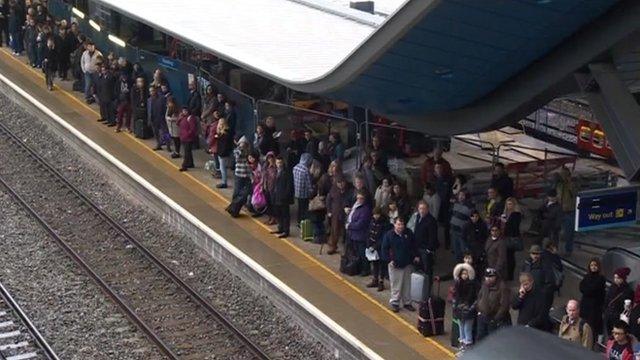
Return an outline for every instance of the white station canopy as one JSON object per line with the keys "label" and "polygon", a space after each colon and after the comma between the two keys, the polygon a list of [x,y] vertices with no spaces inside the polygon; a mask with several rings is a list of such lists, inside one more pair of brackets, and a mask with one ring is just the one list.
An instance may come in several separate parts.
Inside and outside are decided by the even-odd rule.
{"label": "white station canopy", "polygon": [[[257,69],[290,83],[306,83],[321,78],[334,69],[367,39],[385,20],[384,16],[371,14],[350,8],[341,0],[194,0],[186,1],[164,0],[99,0],[103,4],[131,17],[135,18],[174,36],[185,39],[246,68]],[[383,0],[387,12],[393,2],[399,4],[405,0]]]}

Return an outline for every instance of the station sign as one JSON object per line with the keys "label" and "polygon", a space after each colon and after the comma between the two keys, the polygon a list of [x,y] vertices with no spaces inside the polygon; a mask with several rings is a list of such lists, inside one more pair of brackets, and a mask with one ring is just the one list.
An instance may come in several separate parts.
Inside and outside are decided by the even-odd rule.
{"label": "station sign", "polygon": [[576,204],[575,225],[575,231],[585,231],[616,227],[632,226],[638,222],[639,196],[640,186],[629,186],[624,187],[594,190],[582,192],[577,196]]}

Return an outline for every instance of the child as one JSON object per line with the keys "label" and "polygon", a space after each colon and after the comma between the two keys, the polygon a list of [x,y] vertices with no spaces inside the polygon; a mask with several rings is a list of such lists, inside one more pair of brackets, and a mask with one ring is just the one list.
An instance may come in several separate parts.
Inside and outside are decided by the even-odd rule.
{"label": "child", "polygon": [[[372,213],[372,220],[370,224],[369,235],[367,242],[367,256],[372,255],[369,259],[370,263],[373,265],[373,278],[367,287],[372,288],[377,287],[378,291],[384,291],[384,284],[385,270],[387,269],[386,262],[380,258],[382,238],[386,232],[391,229],[391,225],[380,207],[376,206]],[[377,257],[377,259],[373,260],[371,259]]]}
{"label": "child", "polygon": [[[473,344],[473,330],[475,318],[475,308],[478,292],[478,284],[475,280],[475,271],[469,263],[464,262],[455,266],[453,272],[453,276],[455,283],[454,287],[453,306],[453,317],[459,321],[459,337],[460,349],[464,350]],[[465,260],[473,261],[471,256],[467,254]]]}

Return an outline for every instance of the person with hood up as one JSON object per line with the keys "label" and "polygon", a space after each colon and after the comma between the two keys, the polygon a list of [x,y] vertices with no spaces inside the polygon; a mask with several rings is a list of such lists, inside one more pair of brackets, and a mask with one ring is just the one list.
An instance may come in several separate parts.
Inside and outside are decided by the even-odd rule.
{"label": "person with hood up", "polygon": [[624,301],[634,299],[634,294],[627,282],[627,279],[631,271],[629,267],[622,267],[615,270],[614,273],[613,282],[606,293],[605,300],[604,321],[607,334],[610,334],[613,328],[613,324],[620,319],[620,315],[624,310]]}
{"label": "person with hood up", "polygon": [[298,208],[297,213],[297,218],[296,220],[299,227],[301,222],[301,221],[308,219],[308,213],[309,201],[315,194],[313,190],[312,178],[309,170],[313,159],[309,153],[303,153],[300,158],[300,162],[293,168],[294,191],[294,195],[297,201]]}
{"label": "person with hood up", "polygon": [[477,332],[477,342],[502,327],[512,325],[511,316],[509,312],[511,297],[511,290],[501,279],[497,270],[492,268],[485,269],[485,277],[484,282],[478,295],[477,306],[478,315]]}
{"label": "person with hood up", "polygon": [[454,294],[452,307],[454,320],[459,322],[459,341],[462,351],[473,344],[473,331],[476,315],[476,304],[478,293],[478,283],[475,279],[475,270],[470,264],[464,263],[460,263],[455,266],[453,271],[454,287]]}
{"label": "person with hood up", "polygon": [[194,141],[197,139],[197,117],[190,114],[188,108],[183,107],[178,122],[180,142],[184,150],[183,162],[180,171],[187,171],[188,168],[193,168],[194,166],[192,151]]}

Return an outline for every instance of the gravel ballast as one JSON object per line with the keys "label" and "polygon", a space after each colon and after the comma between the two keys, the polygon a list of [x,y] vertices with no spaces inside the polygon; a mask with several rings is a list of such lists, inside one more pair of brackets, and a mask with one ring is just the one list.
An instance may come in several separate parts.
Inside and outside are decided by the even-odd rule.
{"label": "gravel ballast", "polygon": [[34,149],[76,186],[83,190],[88,196],[163,260],[172,266],[174,271],[199,291],[274,358],[289,359],[332,359],[331,354],[325,347],[309,335],[289,317],[272,305],[266,297],[255,292],[220,264],[216,262],[200,249],[188,238],[166,224],[154,214],[127,197],[117,186],[107,181],[107,177],[68,146],[41,120],[32,115],[3,95],[0,95],[0,106],[3,110],[0,121]]}
{"label": "gravel ballast", "polygon": [[30,216],[7,194],[0,188],[0,238],[0,262],[2,266],[0,273],[0,280],[8,289],[48,342],[60,359],[157,359],[162,357],[135,326],[131,325],[126,317],[120,314],[119,310],[83,272]]}

